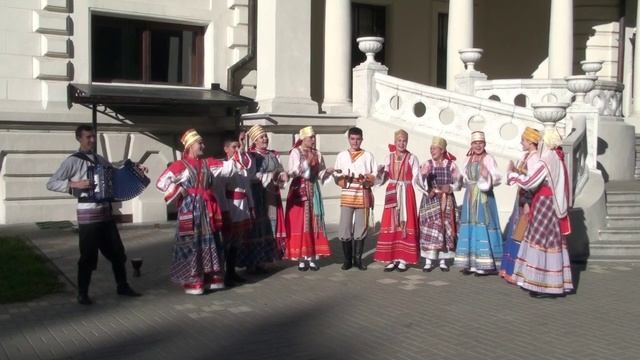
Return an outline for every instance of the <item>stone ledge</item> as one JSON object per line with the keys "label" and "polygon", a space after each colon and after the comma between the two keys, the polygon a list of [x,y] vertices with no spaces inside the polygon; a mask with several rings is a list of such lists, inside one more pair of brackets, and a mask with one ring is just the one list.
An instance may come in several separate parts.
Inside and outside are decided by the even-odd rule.
{"label": "stone ledge", "polygon": [[33,31],[42,34],[65,35],[69,36],[73,35],[73,22],[70,16],[65,14],[60,14],[43,11],[33,11]]}

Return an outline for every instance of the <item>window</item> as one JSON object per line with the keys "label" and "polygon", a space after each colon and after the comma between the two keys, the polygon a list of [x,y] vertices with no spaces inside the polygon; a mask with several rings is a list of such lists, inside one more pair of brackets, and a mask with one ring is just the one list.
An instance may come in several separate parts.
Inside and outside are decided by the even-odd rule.
{"label": "window", "polygon": [[447,56],[447,45],[448,23],[448,14],[444,13],[438,13],[437,28],[437,57],[436,62],[437,66],[436,75],[436,81],[437,87],[442,88],[446,88]]}
{"label": "window", "polygon": [[[352,3],[352,32],[353,36],[352,47],[352,68],[363,62],[367,57],[358,48],[356,40],[359,37],[371,36],[386,37],[386,8],[383,6],[379,6],[364,4]],[[384,64],[385,62],[385,52],[386,46],[383,46],[382,50],[376,54],[376,60]]]}
{"label": "window", "polygon": [[92,79],[96,82],[121,82],[201,86],[203,82],[203,47],[204,27],[193,26],[93,15],[92,20],[92,39],[91,43]]}

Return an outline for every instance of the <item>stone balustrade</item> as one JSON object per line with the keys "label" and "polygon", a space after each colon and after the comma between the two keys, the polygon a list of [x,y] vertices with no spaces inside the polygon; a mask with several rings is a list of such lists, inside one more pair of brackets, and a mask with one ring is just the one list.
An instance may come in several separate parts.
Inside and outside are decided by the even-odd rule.
{"label": "stone balustrade", "polygon": [[520,107],[474,96],[462,94],[395,78],[378,72],[373,78],[375,85],[375,97],[371,115],[377,119],[394,123],[401,127],[432,134],[438,134],[466,144],[472,131],[481,130],[486,134],[487,142],[493,151],[505,151],[517,156],[521,150],[520,135],[527,126],[541,128],[541,123],[534,118],[532,109]]}

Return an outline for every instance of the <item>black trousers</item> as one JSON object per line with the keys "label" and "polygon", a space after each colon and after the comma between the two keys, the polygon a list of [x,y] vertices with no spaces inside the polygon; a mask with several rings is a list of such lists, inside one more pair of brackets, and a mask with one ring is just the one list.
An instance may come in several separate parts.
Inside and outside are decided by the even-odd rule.
{"label": "black trousers", "polygon": [[79,293],[88,293],[91,276],[92,271],[96,270],[98,261],[98,250],[111,262],[115,280],[119,289],[128,287],[126,271],[126,254],[118,230],[113,220],[95,223],[79,225],[79,242],[80,258],[78,262],[78,289]]}

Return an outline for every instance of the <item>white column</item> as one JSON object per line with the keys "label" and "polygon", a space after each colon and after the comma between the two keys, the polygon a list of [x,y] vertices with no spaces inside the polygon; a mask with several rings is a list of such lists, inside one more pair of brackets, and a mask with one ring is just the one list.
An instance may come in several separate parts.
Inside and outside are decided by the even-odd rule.
{"label": "white column", "polygon": [[573,69],[573,0],[551,0],[549,42],[548,79],[560,79],[572,75]]}
{"label": "white column", "polygon": [[[636,118],[640,117],[640,27],[640,23],[636,24],[635,38],[633,59],[633,92],[632,109],[631,114]],[[640,19],[640,3],[637,7],[637,14],[636,19]],[[636,129],[636,132],[640,132],[640,129]]]}
{"label": "white column", "polygon": [[351,66],[352,37],[351,30],[351,0],[327,0],[325,7],[325,25],[324,48],[324,93],[323,110],[329,113],[351,112],[350,89],[350,84],[352,71]]}
{"label": "white column", "polygon": [[263,113],[281,113],[318,114],[317,104],[310,97],[310,44],[311,0],[260,0],[258,4],[257,87],[256,99],[259,104],[259,111]]}
{"label": "white column", "polygon": [[464,65],[460,59],[458,51],[463,48],[473,48],[473,0],[450,0],[449,3],[447,45],[447,79],[446,86],[448,90],[455,90],[455,76],[464,71]]}

